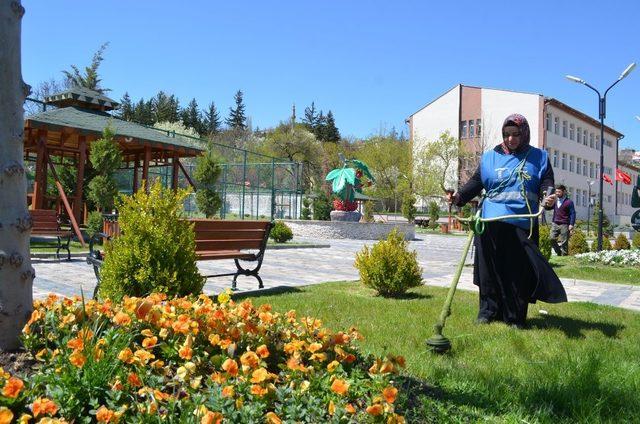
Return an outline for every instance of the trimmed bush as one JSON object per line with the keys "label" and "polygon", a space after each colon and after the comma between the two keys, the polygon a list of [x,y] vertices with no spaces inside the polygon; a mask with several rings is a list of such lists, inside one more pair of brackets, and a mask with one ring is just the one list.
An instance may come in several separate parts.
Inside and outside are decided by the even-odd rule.
{"label": "trimmed bush", "polygon": [[316,197],[313,201],[313,220],[323,220],[327,221],[330,220],[330,213],[332,209],[332,204],[328,196],[323,192],[319,192]]}
{"label": "trimmed bush", "polygon": [[119,300],[126,296],[144,296],[154,292],[166,293],[171,296],[181,296],[200,293],[204,284],[204,279],[200,276],[196,263],[194,232],[190,224],[182,217],[182,205],[189,192],[185,190],[174,191],[170,189],[164,189],[159,182],[155,182],[148,194],[142,187],[134,196],[125,196],[118,202],[119,222],[122,234],[106,245],[106,258],[101,270],[100,298],[105,299]]}
{"label": "trimmed bush", "polygon": [[547,225],[540,225],[539,230],[539,249],[543,256],[548,260],[550,259],[552,250],[552,244],[550,238],[550,227]]}
{"label": "trimmed bush", "polygon": [[589,251],[589,246],[586,239],[585,235],[583,231],[579,229],[574,229],[574,230],[570,237],[569,242],[569,255],[574,255],[582,253],[585,253]]}
{"label": "trimmed bush", "polygon": [[91,237],[98,232],[102,232],[104,228],[103,217],[101,212],[93,211],[89,213],[87,221],[87,232],[90,238]]}
{"label": "trimmed bush", "polygon": [[620,233],[616,239],[614,243],[614,249],[617,250],[629,250],[631,247],[629,242],[627,238],[624,234]]}
{"label": "trimmed bush", "polygon": [[213,151],[212,146],[208,146],[207,150],[200,156],[196,158],[196,165],[194,173],[194,178],[197,184],[198,189],[196,193],[196,204],[199,210],[208,218],[213,217],[220,209],[222,205],[222,200],[219,195],[215,190],[215,185],[221,172],[220,160],[216,153]]}
{"label": "trimmed bush", "polygon": [[402,209],[401,207],[402,214],[410,223],[414,222],[417,211],[416,206],[415,208],[416,199],[414,195],[410,193],[405,193],[402,200]]}
{"label": "trimmed bush", "polygon": [[[613,250],[613,248],[609,238],[607,235],[603,235],[602,250]],[[591,247],[591,251],[596,253],[597,249],[597,238],[592,242]]]}
{"label": "trimmed bush", "polygon": [[374,202],[370,200],[364,202],[364,214],[363,218],[364,222],[371,223],[375,221],[374,216]]}
{"label": "trimmed bush", "polygon": [[632,240],[632,244],[633,248],[638,249],[640,249],[640,232],[636,232],[633,236]]}
{"label": "trimmed bush", "polygon": [[293,238],[293,233],[291,229],[287,224],[282,221],[276,221],[274,226],[271,230],[269,238],[273,240],[277,243],[285,243]]}
{"label": "trimmed bush", "polygon": [[409,288],[421,286],[422,282],[422,270],[417,261],[417,252],[407,250],[407,241],[394,229],[389,235],[387,239],[375,243],[371,249],[367,245],[356,255],[355,266],[359,271],[361,281],[365,286],[375,289],[381,296],[395,296],[405,293]]}
{"label": "trimmed bush", "polygon": [[308,197],[304,197],[302,201],[303,206],[301,210],[301,219],[304,220],[310,220],[311,218],[311,209],[310,207],[312,202],[311,201]]}

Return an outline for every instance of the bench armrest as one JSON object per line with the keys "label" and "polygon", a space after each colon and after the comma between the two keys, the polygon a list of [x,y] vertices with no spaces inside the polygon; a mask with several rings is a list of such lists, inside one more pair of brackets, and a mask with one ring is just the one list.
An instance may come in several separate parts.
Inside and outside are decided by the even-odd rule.
{"label": "bench armrest", "polygon": [[89,242],[89,258],[100,260],[102,259],[102,255],[100,251],[98,250],[94,250],[94,243],[98,241],[101,238],[106,238],[108,242],[110,239],[111,241],[111,237],[101,232],[99,232],[94,234],[91,238]]}

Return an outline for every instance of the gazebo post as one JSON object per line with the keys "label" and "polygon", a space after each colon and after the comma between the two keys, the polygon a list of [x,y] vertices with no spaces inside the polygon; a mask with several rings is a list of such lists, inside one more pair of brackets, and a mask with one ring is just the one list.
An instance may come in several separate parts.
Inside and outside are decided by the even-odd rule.
{"label": "gazebo post", "polygon": [[149,165],[151,160],[151,147],[149,146],[145,146],[144,149],[144,154],[142,174],[142,180],[143,180],[145,184],[145,188],[146,192],[149,192],[149,186],[150,184],[148,180],[149,169]]}
{"label": "gazebo post", "polygon": [[79,157],[77,165],[77,175],[75,195],[73,207],[73,213],[77,222],[82,222],[82,207],[84,172],[87,155],[87,149],[86,136],[78,136],[78,141]]}
{"label": "gazebo post", "polygon": [[44,196],[46,192],[47,173],[46,154],[46,146],[47,130],[39,130],[38,133],[37,149],[36,168],[36,172],[34,186],[34,191],[32,203],[34,209],[42,209],[44,201]]}
{"label": "gazebo post", "polygon": [[139,155],[135,154],[134,162],[133,179],[133,185],[132,189],[133,193],[137,192],[138,190],[139,183],[138,179],[139,165]]}
{"label": "gazebo post", "polygon": [[172,161],[172,187],[174,191],[177,191],[178,187],[179,165],[179,158],[177,153],[174,153],[174,155]]}

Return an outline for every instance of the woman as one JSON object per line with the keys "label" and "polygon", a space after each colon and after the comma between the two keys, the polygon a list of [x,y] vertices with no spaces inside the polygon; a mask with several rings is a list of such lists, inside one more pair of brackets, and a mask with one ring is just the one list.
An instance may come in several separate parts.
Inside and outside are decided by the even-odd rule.
{"label": "woman", "polygon": [[[485,223],[485,232],[475,237],[474,284],[479,286],[480,304],[477,322],[483,324],[493,321],[502,321],[516,328],[524,328],[529,303],[539,300],[551,303],[565,302],[567,298],[563,286],[554,271],[538,249],[538,219],[519,218]],[[550,209],[554,207],[555,195],[544,196],[545,190],[554,186],[553,171],[546,151],[530,146],[530,132],[528,122],[522,115],[514,114],[505,119],[502,129],[503,142],[482,155],[480,164],[472,177],[458,192],[448,197],[456,206],[462,206],[485,190],[485,197],[482,204],[482,217],[487,218],[505,215],[537,213],[540,198],[544,198],[544,207]]]}

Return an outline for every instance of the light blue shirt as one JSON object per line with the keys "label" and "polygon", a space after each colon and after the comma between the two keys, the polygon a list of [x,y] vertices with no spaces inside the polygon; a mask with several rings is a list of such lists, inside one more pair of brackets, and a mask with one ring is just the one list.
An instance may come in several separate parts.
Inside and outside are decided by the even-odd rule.
{"label": "light blue shirt", "polygon": [[566,195],[560,198],[557,198],[556,205],[559,208],[562,204],[566,198]]}

